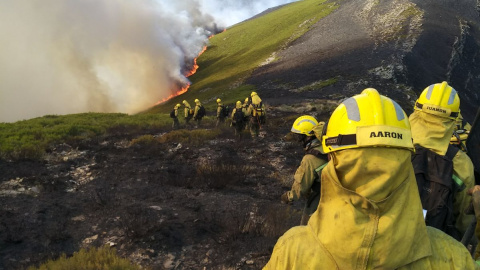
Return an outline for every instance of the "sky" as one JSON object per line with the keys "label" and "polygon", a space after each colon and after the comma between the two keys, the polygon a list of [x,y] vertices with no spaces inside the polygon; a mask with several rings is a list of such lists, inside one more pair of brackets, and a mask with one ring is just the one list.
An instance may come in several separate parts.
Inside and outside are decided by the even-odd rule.
{"label": "sky", "polygon": [[186,75],[194,59],[208,43],[208,37],[234,24],[249,18],[269,8],[295,1],[291,0],[267,0],[263,1],[243,0],[46,0],[39,1],[24,0],[0,0],[0,122],[12,122],[52,114],[59,115],[86,112],[119,112],[132,114],[146,109],[172,94],[172,90],[190,83]]}

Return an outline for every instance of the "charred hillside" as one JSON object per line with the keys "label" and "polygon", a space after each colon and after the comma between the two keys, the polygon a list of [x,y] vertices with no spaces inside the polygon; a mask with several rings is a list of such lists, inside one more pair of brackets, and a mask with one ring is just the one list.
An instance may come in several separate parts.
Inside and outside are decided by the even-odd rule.
{"label": "charred hillside", "polygon": [[356,93],[366,87],[373,87],[398,101],[409,113],[417,95],[429,84],[445,80],[452,84],[460,94],[462,112],[467,120],[472,121],[480,102],[478,94],[480,75],[478,56],[480,40],[480,20],[477,1],[419,1],[399,0],[377,1],[370,0],[356,1],[347,0],[336,3],[340,6],[332,13],[315,24],[311,30],[277,54],[278,60],[257,69],[247,81],[258,87],[263,95],[280,103],[290,100],[299,100],[320,98],[338,100]]}

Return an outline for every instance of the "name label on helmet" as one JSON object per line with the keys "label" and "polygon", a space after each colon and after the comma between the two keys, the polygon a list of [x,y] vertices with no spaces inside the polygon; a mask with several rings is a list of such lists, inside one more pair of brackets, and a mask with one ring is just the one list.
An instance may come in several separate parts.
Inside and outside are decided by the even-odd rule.
{"label": "name label on helmet", "polygon": [[436,107],[428,106],[427,105],[425,109],[431,111],[439,112],[445,114],[447,114],[447,111],[444,109]]}
{"label": "name label on helmet", "polygon": [[402,133],[394,132],[384,131],[380,131],[374,132],[374,131],[370,133],[370,138],[382,137],[383,138],[391,138],[398,139],[402,140],[403,139],[403,135]]}
{"label": "name label on helmet", "polygon": [[[453,117],[454,115],[450,109],[448,108],[442,107],[432,104],[423,104],[420,109],[424,112],[427,113],[444,117]],[[416,108],[418,107],[417,105]]]}
{"label": "name label on helmet", "polygon": [[372,126],[367,126],[357,127],[357,146],[361,147],[374,146],[399,147],[402,148],[413,149],[413,143],[409,127],[404,128],[386,125],[374,125]]}

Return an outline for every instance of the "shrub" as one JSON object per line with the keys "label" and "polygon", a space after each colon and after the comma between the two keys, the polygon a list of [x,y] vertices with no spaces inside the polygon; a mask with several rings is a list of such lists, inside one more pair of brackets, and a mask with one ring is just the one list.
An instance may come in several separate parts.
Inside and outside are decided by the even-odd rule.
{"label": "shrub", "polygon": [[126,259],[120,257],[116,254],[116,250],[108,247],[82,249],[79,251],[74,253],[72,257],[67,258],[66,254],[62,254],[57,260],[50,260],[36,268],[37,267],[30,267],[29,270],[132,270],[142,269],[140,267],[133,264]]}
{"label": "shrub", "polygon": [[200,129],[190,130],[183,129],[179,130],[175,130],[162,135],[158,140],[162,143],[174,142],[179,143],[192,145],[194,146],[203,144],[207,140],[211,140],[216,138],[222,131],[218,129],[214,129],[210,130],[206,129]]}
{"label": "shrub", "polygon": [[197,175],[198,185],[207,185],[207,187],[216,189],[220,189],[224,188],[229,185],[235,183],[239,183],[243,182],[246,178],[253,170],[253,168],[247,165],[243,164],[227,164],[217,160],[216,164],[208,163],[203,163],[197,166]]}
{"label": "shrub", "polygon": [[145,145],[145,146],[158,144],[158,140],[155,139],[153,135],[143,135],[139,137],[134,139],[130,142],[130,146],[137,145]]}

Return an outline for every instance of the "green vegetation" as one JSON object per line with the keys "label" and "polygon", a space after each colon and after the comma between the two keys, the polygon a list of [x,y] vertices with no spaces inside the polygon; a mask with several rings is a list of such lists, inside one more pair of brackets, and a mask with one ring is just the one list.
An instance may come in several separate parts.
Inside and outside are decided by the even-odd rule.
{"label": "green vegetation", "polygon": [[37,268],[33,267],[28,268],[28,270],[137,270],[141,268],[122,258],[117,255],[115,249],[107,247],[100,248],[82,249],[80,251],[75,253],[72,257],[67,258],[64,253],[58,260],[50,260]]}
{"label": "green vegetation", "polygon": [[296,90],[293,91],[297,92],[302,92],[316,90],[323,88],[327,86],[335,84],[338,80],[338,78],[330,78],[330,79],[319,81],[317,81],[311,84],[300,88]]}
{"label": "green vegetation", "polygon": [[211,130],[205,129],[199,129],[191,130],[181,129],[179,130],[172,131],[161,136],[158,140],[160,143],[173,142],[186,144],[193,145],[200,145],[207,140],[211,140],[217,137],[222,133],[222,129],[215,129]]}
{"label": "green vegetation", "polygon": [[199,67],[196,74],[188,78],[193,82],[190,88],[186,93],[152,109],[150,112],[159,112],[166,113],[176,104],[185,99],[192,101],[196,98],[200,99],[208,109],[214,109],[216,105],[214,100],[218,97],[228,104],[232,104],[237,100],[244,100],[254,88],[250,85],[244,85],[244,80],[263,62],[277,51],[281,49],[305,33],[314,24],[337,8],[337,5],[325,0],[305,0],[295,2],[273,11],[257,18],[240,23],[211,38],[209,47],[197,60]]}
{"label": "green vegetation", "polygon": [[125,114],[87,113],[81,114],[74,114],[62,116],[50,115],[38,118],[10,123],[0,123],[0,159],[8,159],[41,158],[47,149],[57,143],[64,142],[68,143],[86,139],[111,132],[117,132],[123,130],[132,132],[154,128],[164,127],[171,124],[171,120],[167,115],[147,114],[134,115],[132,116]]}

